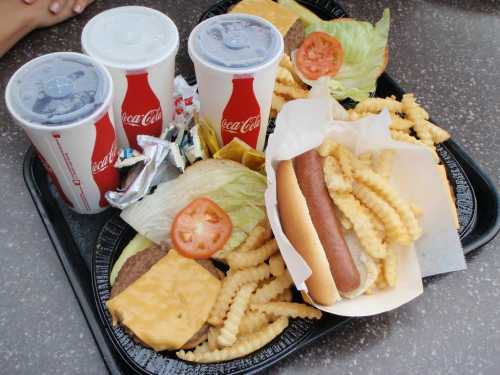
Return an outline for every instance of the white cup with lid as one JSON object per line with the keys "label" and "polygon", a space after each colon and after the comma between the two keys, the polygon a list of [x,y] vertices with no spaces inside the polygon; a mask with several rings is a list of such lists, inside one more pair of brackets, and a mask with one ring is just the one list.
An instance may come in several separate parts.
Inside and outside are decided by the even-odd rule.
{"label": "white cup with lid", "polygon": [[104,65],[110,71],[114,85],[114,97],[113,104],[119,143],[122,147],[129,146],[139,150],[135,137],[141,133],[158,137],[171,120],[173,115],[173,105],[172,101],[175,67],[175,58],[179,45],[179,35],[176,25],[166,14],[153,9],[140,6],[124,6],[105,11],[92,18],[84,27],[81,38],[83,51]]}
{"label": "white cup with lid", "polygon": [[221,145],[227,144],[234,138],[238,138],[257,150],[263,150],[265,142],[273,92],[278,66],[283,53],[284,44],[282,35],[275,26],[263,18],[244,14],[232,13],[209,18],[198,25],[191,32],[188,42],[188,52],[194,64],[200,98],[201,117],[213,127]]}

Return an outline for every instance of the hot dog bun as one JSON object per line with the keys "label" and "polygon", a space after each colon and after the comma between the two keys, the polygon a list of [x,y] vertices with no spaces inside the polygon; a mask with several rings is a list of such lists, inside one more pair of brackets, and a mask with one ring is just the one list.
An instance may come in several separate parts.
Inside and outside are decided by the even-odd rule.
{"label": "hot dog bun", "polygon": [[306,281],[309,294],[315,302],[324,305],[331,305],[339,299],[339,295],[332,275],[330,271],[329,263],[311,219],[308,209],[306,201],[300,190],[291,160],[286,160],[279,163],[277,170],[277,190],[278,208],[281,222],[284,232],[294,247],[301,255],[312,270],[312,274]]}
{"label": "hot dog bun", "polygon": [[361,288],[362,278],[358,270],[359,262],[354,262],[352,255],[343,237],[342,230],[336,216],[334,206],[325,185],[321,158],[315,149],[297,156],[294,160],[281,161],[278,165],[277,172],[277,189],[278,209],[283,230],[294,247],[302,256],[312,271],[312,275],[306,282],[311,297],[315,302],[326,305],[330,305],[340,298],[339,293],[348,295]]}

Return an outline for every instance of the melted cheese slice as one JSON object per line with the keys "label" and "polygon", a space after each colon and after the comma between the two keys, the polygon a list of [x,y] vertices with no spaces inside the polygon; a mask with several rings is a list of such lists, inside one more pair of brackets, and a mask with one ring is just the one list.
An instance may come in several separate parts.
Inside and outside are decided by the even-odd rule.
{"label": "melted cheese slice", "polygon": [[205,323],[214,304],[222,283],[194,260],[183,257],[174,250],[170,250],[167,255],[160,260],[148,271],[121,293],[106,303],[113,319],[113,324],[120,322],[135,334],[143,343],[157,351],[178,349],[188,341]]}
{"label": "melted cheese slice", "polygon": [[285,36],[289,30],[297,20],[298,16],[287,8],[271,0],[243,0],[232,8],[231,13],[243,13],[261,17],[267,20],[277,27],[283,36]]}

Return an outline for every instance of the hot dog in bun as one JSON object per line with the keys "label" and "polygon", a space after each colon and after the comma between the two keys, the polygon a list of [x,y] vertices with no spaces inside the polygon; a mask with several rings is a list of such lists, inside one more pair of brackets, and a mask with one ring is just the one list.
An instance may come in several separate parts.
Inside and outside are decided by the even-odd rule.
{"label": "hot dog in bun", "polygon": [[328,193],[324,179],[322,163],[322,158],[314,148],[290,160],[279,161],[277,172],[277,194],[279,215],[284,232],[293,246],[301,255],[312,270],[312,274],[306,281],[310,297],[317,303],[324,305],[331,305],[339,299],[339,294],[350,298],[360,294],[362,290],[366,290],[367,276],[366,266],[371,269],[375,266],[360,254],[351,252],[345,240],[340,222],[337,218],[335,206]]}

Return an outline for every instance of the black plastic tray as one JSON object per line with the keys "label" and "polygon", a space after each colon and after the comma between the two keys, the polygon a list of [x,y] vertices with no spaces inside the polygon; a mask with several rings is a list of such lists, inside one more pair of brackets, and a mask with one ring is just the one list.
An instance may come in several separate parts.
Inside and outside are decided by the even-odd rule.
{"label": "black plastic tray", "polygon": [[[31,147],[25,157],[23,171],[26,184],[77,298],[109,371],[113,374],[133,374],[138,367],[128,360],[124,360],[124,353],[117,350],[113,334],[102,319],[92,292],[91,262],[99,232],[103,230],[101,236],[101,244],[105,244],[105,238],[112,241],[107,245],[120,248],[133,233],[117,216],[118,211],[111,209],[97,215],[87,216],[77,214],[67,208],[58,197],[34,151]],[[492,239],[500,228],[500,218],[499,196],[494,185],[482,170],[455,141],[447,141],[438,151],[445,164],[456,195],[461,226],[460,234],[465,254],[478,248]],[[308,326],[297,345],[280,350],[278,354],[255,362],[246,372],[255,372],[265,369],[285,356],[334,330],[347,319],[329,316],[312,326]],[[318,1],[301,1],[325,19],[346,16],[345,12],[335,2],[327,0]],[[384,74],[378,82],[377,96],[393,95],[401,96],[403,91],[391,78]],[[229,0],[214,5],[201,17],[204,18],[225,12],[237,0]],[[183,370],[198,373],[201,368],[195,366],[191,368],[179,366],[170,368],[163,368],[164,373]],[[234,373],[239,368],[225,369]]]}

